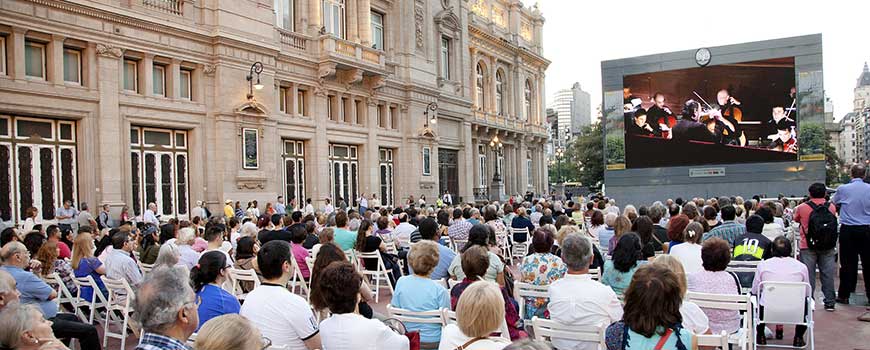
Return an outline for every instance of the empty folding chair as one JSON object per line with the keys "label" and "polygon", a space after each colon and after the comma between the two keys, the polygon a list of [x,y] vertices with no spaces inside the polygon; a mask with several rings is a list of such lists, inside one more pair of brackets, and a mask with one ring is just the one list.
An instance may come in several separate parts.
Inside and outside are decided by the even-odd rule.
{"label": "empty folding chair", "polygon": [[[104,325],[104,333],[103,348],[107,348],[108,338],[114,338],[119,339],[121,343],[120,349],[125,349],[125,345],[127,336],[127,330],[129,326],[130,316],[133,310],[131,304],[134,297],[134,293],[128,282],[124,279],[113,279],[102,276],[103,283],[108,291],[106,318]],[[110,331],[110,324],[114,324],[119,327],[117,332]]]}
{"label": "empty folding chair", "polygon": [[242,282],[249,282],[254,284],[254,288],[260,286],[260,280],[255,271],[251,270],[238,269],[231,267],[229,269],[229,276],[232,283],[232,287],[231,294],[241,301],[243,301],[247,294],[244,290],[241,285]]}
{"label": "empty folding chair", "polygon": [[[810,349],[814,349],[814,319],[813,310],[815,306],[813,298],[808,292],[810,288],[809,284],[804,282],[780,282],[767,281],[759,283],[759,298],[763,298],[765,302],[761,311],[759,301],[754,296],[752,300],[752,306],[757,319],[753,321],[752,328],[760,324],[772,324],[803,326],[807,327],[808,339],[807,345]],[[793,346],[768,344],[766,347],[795,348]]]}
{"label": "empty folding chair", "polygon": [[532,320],[534,339],[544,341],[552,342],[554,338],[591,344],[598,344],[598,349],[606,349],[605,340],[605,327],[602,323],[594,326],[584,326],[566,325],[555,321],[543,319],[535,316]]}
{"label": "empty folding chair", "polygon": [[391,295],[395,290],[389,275],[392,271],[386,269],[380,254],[378,251],[369,252],[365,253],[356,251],[354,255],[359,259],[377,259],[377,268],[375,271],[371,271],[365,268],[365,264],[361,262],[357,262],[357,265],[361,273],[369,278],[375,294],[375,303],[379,303],[379,291],[382,284],[390,289]]}

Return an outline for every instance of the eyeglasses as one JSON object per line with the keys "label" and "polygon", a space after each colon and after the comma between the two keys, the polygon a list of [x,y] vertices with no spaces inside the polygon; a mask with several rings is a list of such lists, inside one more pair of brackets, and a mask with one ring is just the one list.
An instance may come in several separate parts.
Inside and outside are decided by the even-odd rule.
{"label": "eyeglasses", "polygon": [[269,348],[272,344],[272,341],[268,338],[264,336],[262,337],[261,338],[261,343],[262,345],[261,350],[265,350]]}

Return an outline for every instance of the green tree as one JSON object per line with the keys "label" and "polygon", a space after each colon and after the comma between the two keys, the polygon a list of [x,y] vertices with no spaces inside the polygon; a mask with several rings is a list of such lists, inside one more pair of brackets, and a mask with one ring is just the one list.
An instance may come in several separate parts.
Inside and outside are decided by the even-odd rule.
{"label": "green tree", "polygon": [[825,137],[825,141],[823,148],[825,156],[826,178],[826,184],[830,187],[836,184],[844,183],[844,180],[848,181],[843,170],[843,161],[838,156],[835,149],[831,144],[831,137],[827,134]]}
{"label": "green tree", "polygon": [[551,170],[551,182],[557,182],[552,180],[559,175],[559,171],[563,172],[561,178],[568,182],[580,182],[583,186],[598,187],[603,183],[604,176],[603,147],[603,131],[599,124],[594,124],[583,128],[579,136],[574,138],[567,148],[560,165],[558,161]]}

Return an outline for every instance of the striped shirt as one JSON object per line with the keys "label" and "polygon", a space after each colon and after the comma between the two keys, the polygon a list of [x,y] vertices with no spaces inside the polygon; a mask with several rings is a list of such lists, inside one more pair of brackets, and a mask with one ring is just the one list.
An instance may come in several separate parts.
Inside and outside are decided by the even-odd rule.
{"label": "striped shirt", "polygon": [[[130,256],[128,252],[120,249],[113,249],[107,257],[104,265],[106,269],[106,277],[111,279],[126,280],[131,288],[135,289],[143,280],[143,276],[136,262]],[[126,292],[122,290],[114,292],[118,298],[117,303],[124,303]]]}
{"label": "striped shirt", "polygon": [[154,333],[145,333],[136,347],[135,350],[189,350],[192,349],[183,342],[173,338]]}
{"label": "striped shirt", "polygon": [[732,248],[740,242],[736,242],[740,236],[746,233],[745,226],[733,221],[726,221],[703,235],[702,240],[703,241],[713,237],[717,237],[727,241]]}

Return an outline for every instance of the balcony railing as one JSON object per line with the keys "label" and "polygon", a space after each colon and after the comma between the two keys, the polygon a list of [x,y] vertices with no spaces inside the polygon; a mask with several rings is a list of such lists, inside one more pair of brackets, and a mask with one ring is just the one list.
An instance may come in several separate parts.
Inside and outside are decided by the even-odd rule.
{"label": "balcony railing", "polygon": [[527,123],[518,119],[504,117],[484,112],[478,110],[473,112],[474,120],[479,123],[492,127],[501,128],[517,131],[521,131],[538,134],[546,134],[546,128],[542,126],[530,124]]}
{"label": "balcony railing", "polygon": [[177,15],[183,15],[184,0],[142,0],[143,5],[146,7],[156,9],[165,12]]}
{"label": "balcony railing", "polygon": [[320,44],[321,54],[325,59],[335,61],[339,64],[347,67],[360,68],[378,74],[383,74],[386,68],[386,60],[384,52],[356,43],[329,35],[323,35],[320,39]]}
{"label": "balcony railing", "polygon": [[292,49],[306,51],[307,47],[308,38],[301,34],[293,32],[278,28],[280,39],[282,44],[287,46]]}

